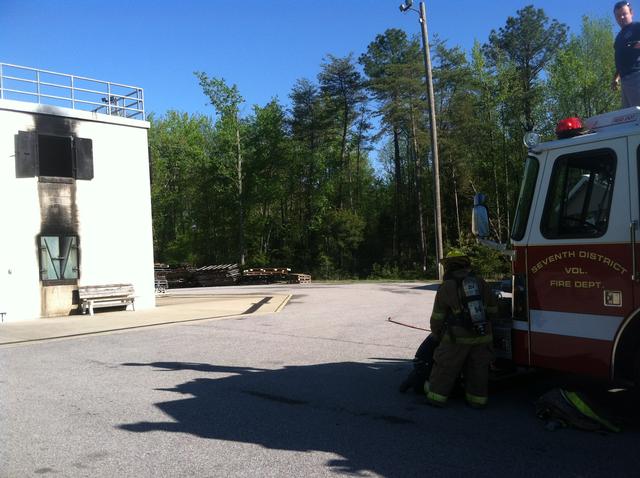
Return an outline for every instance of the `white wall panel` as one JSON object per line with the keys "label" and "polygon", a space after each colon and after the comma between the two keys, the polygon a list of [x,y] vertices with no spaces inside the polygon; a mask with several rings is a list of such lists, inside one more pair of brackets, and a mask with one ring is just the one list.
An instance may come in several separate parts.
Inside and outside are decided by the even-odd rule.
{"label": "white wall panel", "polygon": [[[100,115],[79,115],[71,109],[48,107],[41,109],[49,114],[73,119],[75,123],[75,136],[93,140],[94,179],[88,181],[76,180],[76,199],[80,248],[80,274],[79,285],[96,285],[112,283],[133,283],[136,293],[136,310],[155,306],[153,276],[153,252],[147,131],[148,122],[127,120]],[[0,102],[0,312],[8,312],[5,321],[39,318],[42,311],[37,238],[40,233],[41,223],[37,178],[15,178],[14,137],[19,131],[33,130],[37,113],[31,103],[19,112],[20,102]]]}

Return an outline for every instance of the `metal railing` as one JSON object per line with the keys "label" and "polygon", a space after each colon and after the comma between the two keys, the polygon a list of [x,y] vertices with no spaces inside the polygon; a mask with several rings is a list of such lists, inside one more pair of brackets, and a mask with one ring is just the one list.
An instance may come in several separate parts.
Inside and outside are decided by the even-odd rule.
{"label": "metal railing", "polygon": [[4,63],[0,63],[0,99],[23,101],[71,108],[77,110],[89,111],[114,116],[145,120],[144,101],[144,96],[142,88],[83,77]]}

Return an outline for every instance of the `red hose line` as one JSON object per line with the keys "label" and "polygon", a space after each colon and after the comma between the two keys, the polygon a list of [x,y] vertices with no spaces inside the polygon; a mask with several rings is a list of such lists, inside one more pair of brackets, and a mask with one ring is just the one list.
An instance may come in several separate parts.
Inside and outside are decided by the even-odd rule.
{"label": "red hose line", "polygon": [[387,320],[392,323],[406,327],[418,330],[427,331],[425,332],[430,332],[430,330],[428,329],[400,322],[393,320],[390,316]]}

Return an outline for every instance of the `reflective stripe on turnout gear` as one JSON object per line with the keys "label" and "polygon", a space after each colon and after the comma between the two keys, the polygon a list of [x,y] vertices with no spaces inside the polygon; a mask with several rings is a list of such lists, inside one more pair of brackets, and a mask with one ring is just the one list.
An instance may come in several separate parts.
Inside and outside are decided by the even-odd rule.
{"label": "reflective stripe on turnout gear", "polygon": [[468,402],[473,405],[481,406],[485,406],[486,405],[488,401],[488,397],[483,397],[471,394],[467,392],[465,395],[466,397],[467,402]]}
{"label": "reflective stripe on turnout gear", "polygon": [[434,392],[430,391],[430,385],[429,381],[425,381],[424,386],[424,391],[428,400],[439,405],[443,405],[447,403],[448,397]]}
{"label": "reflective stripe on turnout gear", "polygon": [[610,422],[596,414],[592,408],[583,401],[577,393],[569,391],[561,390],[561,393],[564,399],[568,402],[584,415],[599,423],[601,425],[610,431],[616,432],[620,432],[621,430]]}
{"label": "reflective stripe on turnout gear", "polygon": [[427,395],[427,400],[438,405],[442,405],[446,404],[448,397],[432,392],[428,392]]}

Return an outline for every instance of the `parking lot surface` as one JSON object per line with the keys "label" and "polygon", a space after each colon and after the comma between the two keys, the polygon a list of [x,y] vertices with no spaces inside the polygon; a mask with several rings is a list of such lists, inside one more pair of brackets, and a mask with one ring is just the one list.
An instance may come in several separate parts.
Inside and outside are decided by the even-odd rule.
{"label": "parking lot surface", "polygon": [[279,312],[243,314],[122,330],[114,332],[0,346],[0,476],[131,477],[221,476],[230,477],[335,476],[435,477],[442,476],[637,476],[640,461],[638,429],[630,425],[622,433],[603,435],[566,429],[549,431],[533,412],[533,400],[552,385],[547,376],[535,375],[493,385],[489,408],[483,411],[472,410],[455,397],[444,410],[427,407],[422,396],[398,393],[397,388],[410,369],[410,360],[426,333],[387,322],[388,316],[410,325],[426,327],[437,286],[423,283],[380,283],[324,284],[307,284],[183,290],[166,300],[176,307],[210,296],[291,296]]}

